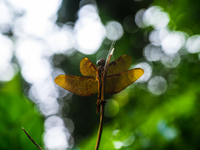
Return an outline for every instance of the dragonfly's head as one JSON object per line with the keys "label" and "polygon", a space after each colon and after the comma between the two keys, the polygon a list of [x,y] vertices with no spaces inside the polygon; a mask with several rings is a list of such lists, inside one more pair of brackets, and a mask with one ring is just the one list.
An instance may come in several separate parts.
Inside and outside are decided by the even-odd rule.
{"label": "dragonfly's head", "polygon": [[101,67],[104,67],[105,65],[105,60],[103,59],[99,59],[96,64]]}

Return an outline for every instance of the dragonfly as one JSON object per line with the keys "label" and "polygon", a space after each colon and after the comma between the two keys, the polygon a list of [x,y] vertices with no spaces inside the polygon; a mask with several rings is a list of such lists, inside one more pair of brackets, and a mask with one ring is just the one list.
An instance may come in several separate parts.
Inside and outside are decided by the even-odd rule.
{"label": "dragonfly", "polygon": [[55,78],[55,83],[61,87],[75,94],[82,96],[90,96],[95,94],[98,93],[97,102],[97,113],[99,113],[101,109],[99,128],[95,150],[98,150],[100,142],[103,126],[104,107],[106,102],[105,98],[105,92],[109,94],[114,94],[118,93],[133,83],[138,79],[144,74],[144,70],[140,68],[136,68],[128,70],[130,68],[132,60],[130,56],[128,55],[123,55],[121,56],[116,60],[110,63],[111,56],[113,55],[114,48],[109,50],[110,51],[108,55],[107,60],[101,59],[97,61],[97,68],[95,64],[94,64],[87,58],[86,57],[81,60],[80,65],[80,71],[83,76],[65,75],[60,75]]}
{"label": "dragonfly", "polygon": [[[97,103],[97,113],[99,113],[100,109],[101,99],[103,90],[102,92],[103,77],[104,69],[106,62],[103,58],[97,61],[97,68],[95,64],[94,64],[86,57],[80,61],[80,71],[83,76],[65,75],[60,75],[55,78],[55,83],[61,87],[75,94],[82,96],[90,96],[95,94],[98,93]],[[144,74],[144,70],[140,68],[136,68],[128,70],[130,68],[132,61],[131,57],[128,55],[122,55],[116,60],[108,64],[108,68],[106,72],[105,83],[105,92],[109,94],[114,94],[118,93],[133,83],[137,80]]]}

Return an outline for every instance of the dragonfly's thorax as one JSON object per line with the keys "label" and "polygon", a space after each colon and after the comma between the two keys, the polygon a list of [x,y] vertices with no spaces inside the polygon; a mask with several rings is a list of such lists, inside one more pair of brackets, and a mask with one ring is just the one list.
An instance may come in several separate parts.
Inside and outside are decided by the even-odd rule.
{"label": "dragonfly's thorax", "polygon": [[97,79],[100,81],[102,78],[102,74],[104,70],[104,66],[99,66],[97,69]]}
{"label": "dragonfly's thorax", "polygon": [[[103,78],[104,66],[98,66],[97,70],[97,74],[98,86],[98,98],[97,103],[98,103],[100,102],[102,93],[102,86]],[[97,112],[99,112],[99,107],[96,108],[98,108]],[[98,105],[100,104],[98,104],[96,104]]]}

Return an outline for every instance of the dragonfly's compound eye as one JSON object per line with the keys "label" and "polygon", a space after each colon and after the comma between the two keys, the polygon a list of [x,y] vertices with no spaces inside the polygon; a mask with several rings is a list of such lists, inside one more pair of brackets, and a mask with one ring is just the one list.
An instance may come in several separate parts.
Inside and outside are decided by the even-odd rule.
{"label": "dragonfly's compound eye", "polygon": [[100,59],[97,61],[97,65],[103,67],[105,64],[105,60],[104,59]]}

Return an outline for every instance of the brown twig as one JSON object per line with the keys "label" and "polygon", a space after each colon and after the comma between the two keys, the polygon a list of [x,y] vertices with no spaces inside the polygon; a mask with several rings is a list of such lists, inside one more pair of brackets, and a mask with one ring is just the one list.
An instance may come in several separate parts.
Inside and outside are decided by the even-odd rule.
{"label": "brown twig", "polygon": [[42,150],[42,149],[31,137],[22,126],[22,129],[31,141],[41,150]]}
{"label": "brown twig", "polygon": [[105,102],[103,106],[103,104],[100,105],[101,109],[100,107],[101,111],[100,114],[101,112],[100,117],[100,121],[99,125],[98,134],[96,145],[95,150],[98,150],[100,142],[103,129],[103,122],[104,110]]}
{"label": "brown twig", "polygon": [[104,71],[102,73],[102,82],[101,80],[102,84],[101,96],[100,105],[100,120],[97,139],[95,150],[98,150],[100,142],[103,129],[103,123],[104,111],[104,107],[106,102],[105,98],[105,94],[106,80],[107,72],[109,65],[109,63],[111,59],[112,53],[113,55],[114,48],[112,47],[113,45],[111,47],[111,51],[109,53],[106,63],[104,67]]}

